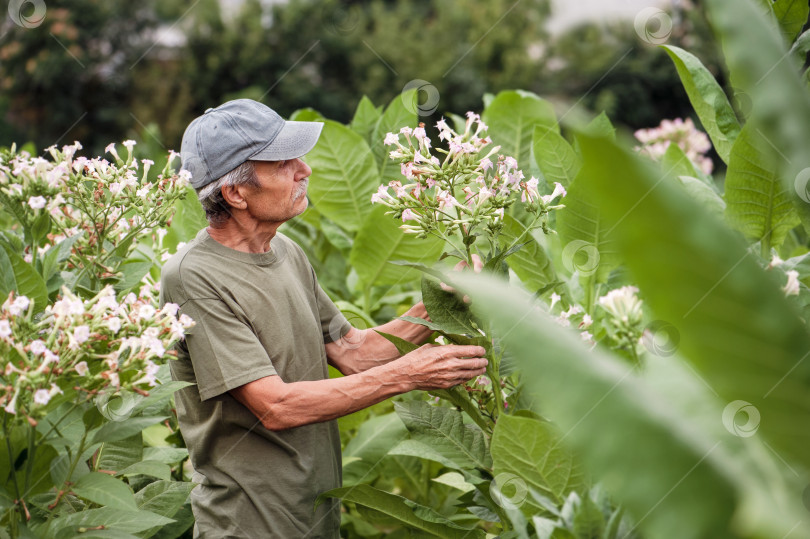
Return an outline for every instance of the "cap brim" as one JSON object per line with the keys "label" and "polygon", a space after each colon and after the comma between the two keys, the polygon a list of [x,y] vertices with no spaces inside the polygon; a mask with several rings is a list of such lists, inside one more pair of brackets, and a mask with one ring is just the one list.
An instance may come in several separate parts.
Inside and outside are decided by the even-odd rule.
{"label": "cap brim", "polygon": [[251,160],[264,161],[277,161],[297,158],[303,156],[313,149],[319,138],[324,124],[319,122],[286,121],[284,126],[274,140],[269,145],[250,157]]}

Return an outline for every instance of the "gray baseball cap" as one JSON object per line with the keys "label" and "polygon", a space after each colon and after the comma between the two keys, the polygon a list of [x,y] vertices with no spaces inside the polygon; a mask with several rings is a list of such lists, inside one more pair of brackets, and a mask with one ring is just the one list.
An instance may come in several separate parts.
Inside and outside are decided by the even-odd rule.
{"label": "gray baseball cap", "polygon": [[181,151],[182,167],[191,173],[191,185],[197,190],[216,180],[248,160],[275,161],[291,159],[303,156],[315,147],[324,123],[287,121],[266,105],[250,99],[236,99],[207,110],[189,124],[182,138]]}

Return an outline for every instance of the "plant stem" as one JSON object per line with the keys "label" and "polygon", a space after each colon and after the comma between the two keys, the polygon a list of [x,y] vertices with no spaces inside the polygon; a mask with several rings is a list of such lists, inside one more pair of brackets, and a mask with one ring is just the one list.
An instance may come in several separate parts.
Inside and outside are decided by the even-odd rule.
{"label": "plant stem", "polygon": [[[6,446],[9,458],[10,470],[15,492],[15,498],[19,503],[20,497],[20,493],[14,464],[15,460],[13,450],[11,443],[11,436],[8,430],[8,414],[4,412],[3,423],[3,432],[6,442]],[[18,537],[17,522],[18,509],[13,505],[11,509],[10,521],[11,537],[14,538]]]}
{"label": "plant stem", "polygon": [[28,452],[26,464],[24,487],[24,494],[27,494],[31,480],[31,476],[33,469],[34,460],[36,451],[36,429],[28,424],[27,431],[28,429]]}

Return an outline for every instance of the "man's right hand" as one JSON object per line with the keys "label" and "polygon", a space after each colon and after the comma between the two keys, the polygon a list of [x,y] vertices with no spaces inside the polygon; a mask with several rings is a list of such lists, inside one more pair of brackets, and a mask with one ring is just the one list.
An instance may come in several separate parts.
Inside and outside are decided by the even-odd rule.
{"label": "man's right hand", "polygon": [[405,355],[389,364],[401,381],[405,381],[412,385],[411,389],[424,390],[449,388],[462,383],[485,373],[488,362],[483,356],[487,353],[483,347],[470,345],[446,345],[440,346],[427,344]]}

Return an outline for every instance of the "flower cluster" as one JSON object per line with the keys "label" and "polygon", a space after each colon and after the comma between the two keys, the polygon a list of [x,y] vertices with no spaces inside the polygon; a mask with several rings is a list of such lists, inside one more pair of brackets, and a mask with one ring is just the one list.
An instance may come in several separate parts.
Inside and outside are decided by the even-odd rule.
{"label": "flower cluster", "polygon": [[[593,323],[593,318],[578,305],[571,305],[567,310],[563,310],[562,306],[560,307],[559,314],[555,316],[555,321],[563,327],[572,327],[572,323],[580,332],[580,338],[585,342],[592,345],[595,344],[594,336],[589,331]],[[561,304],[562,297],[555,292],[550,295],[549,313],[554,314],[556,304]]]}
{"label": "flower cluster", "polygon": [[156,287],[146,283],[137,294],[131,292],[119,302],[111,286],[107,286],[91,299],[83,300],[64,288],[60,298],[46,308],[42,316],[33,317],[33,302],[26,297],[10,295],[0,308],[0,364],[2,368],[2,383],[0,387],[0,404],[6,413],[25,416],[32,422],[44,412],[44,408],[54,396],[76,392],[90,396],[105,390],[129,389],[140,392],[156,383],[157,361],[175,354],[169,348],[184,337],[185,332],[194,322],[186,315],[177,316],[177,304],[167,304],[160,310],[156,309]]}
{"label": "flower cluster", "polygon": [[405,182],[395,180],[381,186],[371,199],[372,203],[384,204],[392,209],[391,214],[403,221],[402,230],[422,236],[461,233],[466,239],[474,236],[473,230],[480,226],[486,227],[494,235],[501,229],[505,210],[519,198],[529,212],[545,215],[549,210],[563,207],[551,205],[553,200],[566,193],[559,183],[551,195],[540,195],[539,180],[533,177],[526,180],[514,157],[498,155],[499,146],[490,147],[492,140],[486,135],[487,127],[478,114],[468,112],[464,133],[457,133],[442,119],[435,125],[439,132],[439,140],[446,142],[447,148],[435,148],[436,155],[422,123],[416,128],[404,127],[397,133],[387,133],[384,140],[385,145],[396,147],[388,154],[392,160],[399,161]]}
{"label": "flower cluster", "polygon": [[642,302],[637,296],[638,288],[631,286],[625,286],[611,291],[598,299],[598,304],[610,315],[602,322],[608,334],[618,347],[629,351],[633,357],[637,357],[637,349],[640,344],[643,332],[642,323]]}
{"label": "flower cluster", "polygon": [[[102,158],[89,159],[75,154],[83,147],[78,142],[62,147],[61,151],[54,146],[47,149],[52,159],[33,157],[25,151],[16,154],[15,147],[0,154],[0,206],[17,219],[30,237],[25,237],[24,258],[33,263],[44,257],[51,246],[68,240],[65,264],[67,270],[77,269],[77,278],[99,279],[101,283],[115,282],[116,268],[112,259],[124,260],[135,246],[134,238],[170,223],[174,200],[184,197],[190,176],[187,171],[173,172],[172,163],[177,154],[171,151],[166,164],[155,180],[148,177],[154,162],[147,159],[139,161],[133,157],[134,141],[124,141],[128,156],[122,160],[113,143],[106,148],[113,157],[114,163]],[[117,246],[113,255],[110,245]]]}
{"label": "flower cluster", "polygon": [[643,144],[636,150],[658,161],[663,156],[671,143],[677,144],[691,161],[705,174],[711,174],[713,167],[712,160],[705,155],[711,148],[711,144],[707,135],[697,129],[689,117],[685,120],[678,118],[672,120],[663,119],[659,127],[635,131],[635,137]]}

